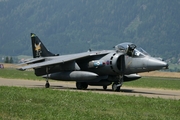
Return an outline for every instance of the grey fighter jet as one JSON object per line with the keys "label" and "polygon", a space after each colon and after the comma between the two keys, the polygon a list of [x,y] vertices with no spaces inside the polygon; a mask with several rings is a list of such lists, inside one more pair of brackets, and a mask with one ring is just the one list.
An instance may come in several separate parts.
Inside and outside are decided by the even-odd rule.
{"label": "grey fighter jet", "polygon": [[163,69],[164,68],[168,68],[168,64],[160,59],[155,58],[151,56],[145,51],[141,48],[137,47],[134,43],[122,43],[115,46],[114,50],[110,50],[92,51],[90,50],[86,52],[74,54],[64,55],[59,56],[58,54],[54,54],[47,50],[46,48],[37,36],[33,33],[31,33],[32,50],[33,54],[33,58],[25,62],[26,66],[18,68],[20,70],[24,70],[33,68],[36,76],[42,76],[46,78],[46,82],[45,87],[48,88],[50,87],[48,80],[49,79],[64,81],[76,81],[76,85],[77,89],[87,89],[88,85],[103,86],[103,90],[108,88],[106,87],[112,84],[112,90],[116,91],[120,91],[120,89],[124,81],[125,82],[132,81],[141,78],[137,73],[146,72]]}

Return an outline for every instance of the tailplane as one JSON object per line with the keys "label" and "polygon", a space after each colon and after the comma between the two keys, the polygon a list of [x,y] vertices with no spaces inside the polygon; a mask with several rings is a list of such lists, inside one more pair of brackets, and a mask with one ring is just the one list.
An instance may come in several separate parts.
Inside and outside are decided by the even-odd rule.
{"label": "tailplane", "polygon": [[33,57],[35,58],[42,57],[55,56],[57,56],[46,49],[46,48],[41,41],[36,35],[37,34],[31,33],[31,37],[32,47]]}

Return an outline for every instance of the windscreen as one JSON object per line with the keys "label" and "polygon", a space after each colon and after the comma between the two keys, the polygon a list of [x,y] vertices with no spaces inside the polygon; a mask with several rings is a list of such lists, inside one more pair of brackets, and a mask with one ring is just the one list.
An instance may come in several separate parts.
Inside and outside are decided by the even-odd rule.
{"label": "windscreen", "polygon": [[[135,57],[150,56],[145,50],[140,47],[136,47],[136,45],[132,43],[126,42],[128,43],[122,43],[115,46],[115,49],[118,51],[123,52],[130,56]],[[133,47],[133,51],[132,49]],[[132,51],[129,51],[130,50]]]}

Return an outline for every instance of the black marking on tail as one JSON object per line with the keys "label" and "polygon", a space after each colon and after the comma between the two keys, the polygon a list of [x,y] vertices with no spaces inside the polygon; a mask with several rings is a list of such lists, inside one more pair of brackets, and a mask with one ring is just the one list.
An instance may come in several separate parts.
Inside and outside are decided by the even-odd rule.
{"label": "black marking on tail", "polygon": [[46,49],[46,48],[41,41],[36,35],[37,34],[31,33],[31,37],[32,47],[33,56],[34,58],[41,57],[55,56],[57,56]]}

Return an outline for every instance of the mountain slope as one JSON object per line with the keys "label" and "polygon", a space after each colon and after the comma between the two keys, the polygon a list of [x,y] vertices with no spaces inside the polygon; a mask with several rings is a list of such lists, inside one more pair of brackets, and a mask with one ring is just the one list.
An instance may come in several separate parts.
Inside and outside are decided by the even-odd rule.
{"label": "mountain slope", "polygon": [[0,50],[0,54],[7,55],[19,55],[23,54],[27,55],[31,55],[30,34],[32,32],[36,33],[48,48],[50,50],[55,53],[65,54],[86,51],[90,48],[93,49],[111,49],[115,45],[127,41],[132,42],[142,47],[152,55],[161,56],[165,58],[178,57],[180,53],[178,49],[180,45],[179,41],[180,37],[179,33],[180,29],[180,7],[179,9],[180,2],[177,0],[168,1],[170,0],[154,0],[150,1],[144,0],[139,0],[135,1],[129,0],[115,0],[111,1],[107,0],[53,0],[46,0],[16,0],[18,1],[10,0],[2,0],[0,3],[0,44],[1,42]]}

